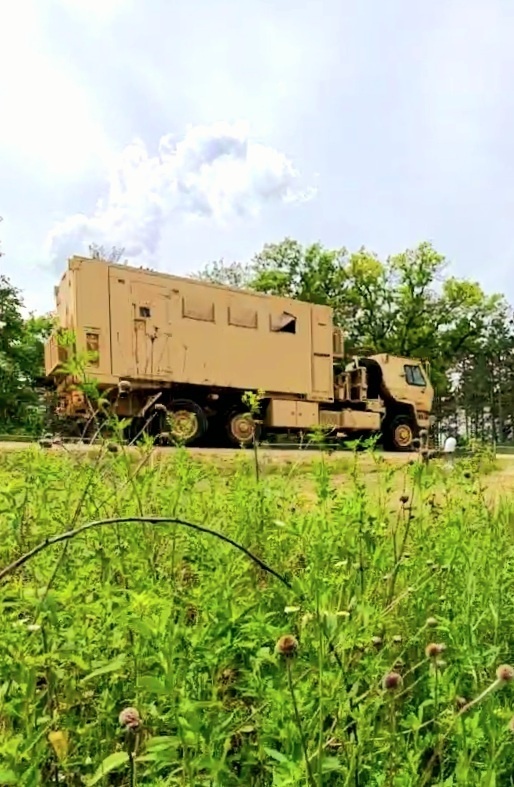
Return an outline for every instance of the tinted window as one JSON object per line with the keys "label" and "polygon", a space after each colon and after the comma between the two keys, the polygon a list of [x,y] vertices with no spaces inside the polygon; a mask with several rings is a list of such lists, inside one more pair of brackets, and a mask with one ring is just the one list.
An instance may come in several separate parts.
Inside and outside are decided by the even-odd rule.
{"label": "tinted window", "polygon": [[419,386],[422,387],[426,386],[426,382],[422,372],[419,366],[415,365],[405,365],[404,369],[406,380],[409,385]]}

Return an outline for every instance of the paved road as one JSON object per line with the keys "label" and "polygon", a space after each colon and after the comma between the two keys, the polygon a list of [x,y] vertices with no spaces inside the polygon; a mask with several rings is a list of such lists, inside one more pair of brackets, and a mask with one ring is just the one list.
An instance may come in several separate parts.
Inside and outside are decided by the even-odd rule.
{"label": "paved road", "polygon": [[[266,448],[262,447],[258,449],[260,454],[276,461],[308,461],[319,456],[321,452],[313,449],[283,448]],[[224,458],[228,459],[235,456],[242,449],[232,448],[191,448],[187,450],[193,455],[216,458]],[[388,452],[376,451],[380,456],[389,461],[398,462],[405,462],[417,457],[417,453]],[[66,450],[74,452],[80,452],[98,450],[99,445],[94,445],[70,442],[65,444],[65,449],[61,446],[55,446],[52,450]],[[32,442],[14,441],[6,441],[0,440],[0,451],[17,450],[22,450],[32,445],[37,445],[37,441]],[[510,458],[514,461],[514,453],[512,449],[503,449],[499,445],[496,452],[497,456],[505,460]],[[351,455],[350,451],[339,451],[331,452],[332,459],[340,459],[347,458]],[[156,447],[155,451],[160,454],[168,454],[178,449],[168,447]],[[248,453],[252,449],[246,449]],[[134,448],[128,450],[138,450]]]}
{"label": "paved road", "polygon": [[[259,448],[260,456],[268,457],[275,461],[308,461],[320,456],[321,452],[312,449],[304,450],[292,448],[285,449],[273,449]],[[216,458],[233,458],[241,449],[220,448],[191,448],[187,450],[193,455]],[[87,444],[73,443],[66,443],[65,446],[55,446],[51,450],[60,451],[65,450],[75,452],[98,450],[99,446],[92,446]],[[0,442],[0,450],[9,451],[23,450],[32,445],[37,445],[37,443],[11,441]],[[380,452],[381,456],[390,461],[407,461],[417,454],[413,454],[394,452]],[[346,458],[350,457],[350,452],[335,451],[331,453],[332,458]],[[177,449],[171,448],[155,448],[156,453],[169,454]]]}

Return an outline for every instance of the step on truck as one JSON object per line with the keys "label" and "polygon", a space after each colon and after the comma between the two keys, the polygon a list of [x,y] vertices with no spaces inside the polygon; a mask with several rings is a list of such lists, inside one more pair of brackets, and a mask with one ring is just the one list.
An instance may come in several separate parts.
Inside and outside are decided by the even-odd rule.
{"label": "step on truck", "polygon": [[[385,354],[345,359],[343,330],[333,325],[333,310],[327,306],[253,292],[96,259],[73,256],[55,291],[56,328],[45,345],[45,377],[58,396],[58,412],[74,423],[78,431],[91,421],[91,403],[79,379],[84,374],[92,380],[117,417],[130,420],[130,434],[148,430],[154,437],[164,434],[189,446],[221,434],[233,445],[251,444],[258,431],[261,440],[277,434],[321,431],[345,440],[381,436],[385,449],[411,451],[421,430],[430,429],[433,392],[427,369],[419,360]],[[244,402],[246,392],[258,392],[259,410],[253,417]],[[70,372],[70,356],[87,358],[80,376]],[[73,336],[72,344],[61,341],[63,333]]]}

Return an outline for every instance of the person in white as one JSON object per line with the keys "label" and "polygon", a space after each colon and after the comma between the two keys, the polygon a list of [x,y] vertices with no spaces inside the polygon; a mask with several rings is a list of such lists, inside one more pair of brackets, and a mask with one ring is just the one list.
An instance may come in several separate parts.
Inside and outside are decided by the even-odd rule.
{"label": "person in white", "polygon": [[456,439],[451,433],[446,439],[444,445],[443,451],[445,455],[448,465],[452,466],[454,462],[455,453],[457,445]]}

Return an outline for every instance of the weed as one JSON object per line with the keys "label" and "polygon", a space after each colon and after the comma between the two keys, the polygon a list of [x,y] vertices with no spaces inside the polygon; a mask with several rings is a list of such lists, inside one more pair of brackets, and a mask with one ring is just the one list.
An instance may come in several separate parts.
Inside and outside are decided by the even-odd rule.
{"label": "weed", "polygon": [[0,784],[36,785],[263,785],[335,785],[510,784],[514,749],[512,696],[514,649],[514,507],[508,498],[486,503],[483,462],[461,461],[449,472],[438,461],[392,466],[372,454],[372,473],[362,474],[358,460],[322,458],[307,467],[299,462],[283,468],[251,452],[236,452],[229,463],[193,459],[184,449],[157,456],[147,445],[130,451],[113,438],[94,452],[74,452],[55,444],[0,456],[0,603],[3,637],[0,653]]}

